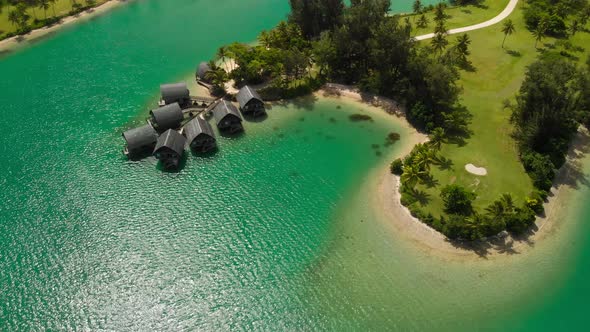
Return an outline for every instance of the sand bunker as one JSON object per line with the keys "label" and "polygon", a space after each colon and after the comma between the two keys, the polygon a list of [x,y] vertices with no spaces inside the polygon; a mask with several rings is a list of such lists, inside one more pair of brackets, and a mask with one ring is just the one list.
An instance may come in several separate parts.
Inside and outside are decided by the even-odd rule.
{"label": "sand bunker", "polygon": [[482,176],[483,176],[487,175],[487,171],[485,168],[481,167],[476,167],[475,165],[471,164],[466,164],[465,166],[465,170],[470,173],[475,175]]}

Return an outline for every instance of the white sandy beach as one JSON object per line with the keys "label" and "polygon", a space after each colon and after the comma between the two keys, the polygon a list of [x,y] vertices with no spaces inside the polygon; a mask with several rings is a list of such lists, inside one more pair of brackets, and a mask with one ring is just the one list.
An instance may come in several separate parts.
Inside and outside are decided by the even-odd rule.
{"label": "white sandy beach", "polygon": [[62,28],[77,22],[88,19],[106,12],[114,8],[132,1],[133,0],[110,0],[101,5],[96,7],[89,11],[85,11],[79,14],[72,16],[65,17],[60,23],[54,25],[36,29],[23,36],[16,36],[9,38],[0,41],[0,52],[6,52],[29,44],[37,39],[46,35],[57,31]]}

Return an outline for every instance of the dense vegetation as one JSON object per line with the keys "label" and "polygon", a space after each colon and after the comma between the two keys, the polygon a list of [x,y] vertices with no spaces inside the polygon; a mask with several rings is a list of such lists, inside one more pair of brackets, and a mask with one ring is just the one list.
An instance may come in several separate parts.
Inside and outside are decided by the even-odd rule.
{"label": "dense vegetation", "polygon": [[547,34],[554,36],[564,36],[568,31],[568,20],[572,21],[570,28],[576,30],[585,25],[590,15],[590,8],[586,0],[527,0],[527,5],[524,11],[525,21],[528,29],[539,35]]}
{"label": "dense vegetation", "polygon": [[[53,24],[59,22],[65,15],[60,16],[55,12],[55,6],[61,0],[0,0],[0,13],[8,9],[8,21],[15,27],[15,31],[10,33],[0,34],[0,39],[7,38],[12,36],[25,34],[34,29]],[[69,0],[72,9],[66,15],[72,15],[76,14],[93,7],[100,3],[106,2],[104,0]],[[37,14],[41,12],[44,14]]]}
{"label": "dense vegetation", "polygon": [[577,68],[575,64],[566,59],[547,56],[532,64],[528,69],[516,100],[516,105],[512,105],[512,115],[511,119],[515,126],[514,136],[518,143],[522,161],[534,184],[539,189],[545,191],[549,190],[555,175],[555,170],[563,165],[565,161],[565,156],[572,138],[581,124],[587,124],[590,112],[588,97],[590,93],[588,82],[589,68],[581,69]]}
{"label": "dense vegetation", "polygon": [[[267,97],[290,97],[310,92],[326,81],[357,85],[364,91],[394,98],[406,106],[408,120],[417,127],[429,132],[442,127],[448,135],[466,135],[469,118],[469,112],[458,104],[460,89],[456,84],[458,77],[458,69],[469,64],[468,60],[470,39],[465,35],[459,37],[453,46],[444,51],[448,43],[444,25],[445,15],[441,16],[437,29],[438,35],[437,42],[428,47],[420,47],[410,36],[411,24],[397,16],[389,16],[390,0],[352,0],[350,6],[345,6],[343,0],[319,1],[290,0],[292,11],[287,22],[282,22],[272,30],[262,32],[259,37],[259,44],[255,46],[236,43],[221,48],[216,59],[232,58],[238,66],[228,69],[227,79],[233,79],[237,85],[266,83],[267,87],[260,92]],[[444,11],[444,5],[439,5],[436,10]]]}

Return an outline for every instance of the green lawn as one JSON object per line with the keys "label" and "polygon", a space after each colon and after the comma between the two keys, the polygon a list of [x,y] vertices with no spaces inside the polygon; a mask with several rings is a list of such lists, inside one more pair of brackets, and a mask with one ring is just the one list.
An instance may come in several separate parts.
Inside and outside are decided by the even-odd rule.
{"label": "green lawn", "polygon": [[[4,38],[4,35],[15,31],[17,28],[8,21],[8,13],[13,9],[10,5],[2,8],[2,13],[0,13],[0,39]],[[72,8],[72,4],[71,0],[57,0],[54,6],[47,10],[47,17],[51,17],[54,16],[54,9],[56,16],[62,16],[66,15],[70,12]],[[31,17],[30,23],[32,23],[35,18],[41,19],[45,18],[45,13],[43,9],[39,8],[32,8],[27,11]],[[104,3],[109,0],[96,0],[96,4],[99,5]],[[86,6],[86,2],[83,0],[79,0],[78,3]]]}
{"label": "green lawn", "polygon": [[[515,143],[511,137],[512,127],[509,121],[510,112],[502,108],[502,100],[512,99],[520,86],[527,66],[535,61],[540,52],[549,51],[553,46],[556,52],[563,49],[555,39],[546,38],[539,45],[539,51],[534,48],[535,41],[532,35],[525,27],[520,3],[510,17],[516,26],[516,33],[508,37],[503,50],[501,46],[503,36],[500,23],[494,26],[468,33],[472,41],[470,59],[476,68],[474,72],[462,72],[459,84],[463,87],[462,102],[473,115],[471,127],[473,134],[464,146],[449,144],[443,146],[441,154],[453,161],[453,169],[444,171],[434,168],[432,173],[439,184],[431,189],[419,184],[417,188],[426,192],[430,201],[422,210],[437,216],[444,210],[439,196],[441,188],[448,184],[455,183],[464,186],[479,194],[474,206],[481,210],[504,193],[512,193],[519,203],[533,190],[532,183],[519,160]],[[583,63],[588,55],[590,44],[590,32],[580,32],[570,40],[575,45],[587,48],[583,51],[577,53],[569,51]],[[464,166],[468,163],[472,163],[479,167],[485,167],[489,175],[482,177],[474,176],[465,171]]]}
{"label": "green lawn", "polygon": [[[508,4],[509,0],[484,0],[481,5],[476,6],[472,5],[452,7],[445,10],[448,17],[446,24],[447,29],[457,28],[477,24],[488,20],[500,14]],[[410,20],[414,28],[411,35],[416,36],[431,33],[434,31],[434,11],[430,11],[425,14],[428,19],[429,23],[426,28],[416,28],[416,23],[420,15],[409,14]]]}

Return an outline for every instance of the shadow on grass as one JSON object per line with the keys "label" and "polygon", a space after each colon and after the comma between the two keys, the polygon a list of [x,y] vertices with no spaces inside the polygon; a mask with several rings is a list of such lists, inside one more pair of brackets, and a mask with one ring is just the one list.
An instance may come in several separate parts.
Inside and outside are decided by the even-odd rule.
{"label": "shadow on grass", "polygon": [[422,184],[424,184],[427,188],[431,188],[435,187],[439,185],[439,181],[437,179],[436,180],[432,174],[429,174],[426,176],[422,179]]}
{"label": "shadow on grass", "polygon": [[511,56],[516,57],[520,57],[523,55],[518,51],[507,49],[506,49],[506,53]]}
{"label": "shadow on grass", "polygon": [[466,70],[464,71],[470,72],[472,73],[477,71],[477,68],[469,61],[466,62],[459,65],[461,69]]}
{"label": "shadow on grass", "polygon": [[454,165],[452,160],[448,158],[441,156],[439,159],[439,161],[438,168],[443,171],[449,171],[453,170],[453,167]]}
{"label": "shadow on grass", "polygon": [[414,201],[419,203],[422,207],[428,205],[431,200],[429,194],[424,191],[420,190],[414,188],[414,189],[408,191],[407,193],[412,197]]}

